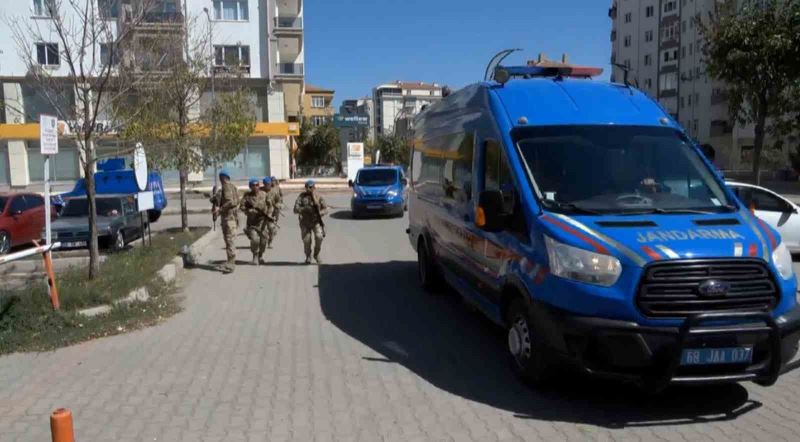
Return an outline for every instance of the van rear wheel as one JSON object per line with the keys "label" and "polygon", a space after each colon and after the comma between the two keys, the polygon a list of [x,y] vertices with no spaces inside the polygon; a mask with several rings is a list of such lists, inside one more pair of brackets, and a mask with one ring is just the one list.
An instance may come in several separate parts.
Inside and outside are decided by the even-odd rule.
{"label": "van rear wheel", "polygon": [[420,239],[417,249],[418,259],[418,276],[420,284],[423,288],[430,292],[434,292],[441,288],[441,278],[433,256],[426,240]]}
{"label": "van rear wheel", "polygon": [[554,366],[551,353],[542,342],[536,331],[529,309],[522,299],[517,298],[513,301],[509,307],[507,318],[507,326],[508,350],[511,357],[512,366],[515,372],[523,381],[532,386],[540,386],[554,378],[556,372]]}

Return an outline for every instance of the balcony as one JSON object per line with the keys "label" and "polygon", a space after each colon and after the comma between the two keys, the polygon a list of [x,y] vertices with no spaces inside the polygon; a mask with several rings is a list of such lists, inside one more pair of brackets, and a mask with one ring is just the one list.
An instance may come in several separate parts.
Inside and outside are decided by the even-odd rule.
{"label": "balcony", "polygon": [[276,69],[276,75],[280,76],[300,78],[304,75],[304,64],[300,63],[278,63]]}
{"label": "balcony", "polygon": [[178,11],[150,10],[152,11],[143,11],[128,4],[124,4],[118,18],[118,25],[120,29],[133,27],[132,31],[147,33],[176,32],[182,32],[185,24],[185,18],[182,12]]}
{"label": "balcony", "polygon": [[279,17],[275,17],[274,22],[274,27],[273,32],[278,33],[301,33],[303,29],[303,17],[283,16]]}
{"label": "balcony", "polygon": [[608,14],[609,18],[614,19],[616,19],[617,15],[617,7],[615,3],[610,9],[609,7]]}
{"label": "balcony", "polygon": [[249,65],[216,65],[212,68],[214,69],[214,74],[218,76],[247,77],[250,75],[250,69],[251,69]]}

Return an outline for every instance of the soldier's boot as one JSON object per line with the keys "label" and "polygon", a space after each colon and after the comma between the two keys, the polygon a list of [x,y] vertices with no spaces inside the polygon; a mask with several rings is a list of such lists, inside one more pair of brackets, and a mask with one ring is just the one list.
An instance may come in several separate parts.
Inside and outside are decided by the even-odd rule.
{"label": "soldier's boot", "polygon": [[305,260],[305,264],[310,264],[312,263],[311,258],[311,257],[307,255]]}
{"label": "soldier's boot", "polygon": [[322,264],[322,261],[319,255],[319,253],[318,253],[314,255],[314,259],[317,264]]}
{"label": "soldier's boot", "polygon": [[256,266],[258,266],[260,263],[258,254],[255,252],[253,252],[252,260],[252,264]]}
{"label": "soldier's boot", "polygon": [[230,263],[225,263],[221,268],[221,272],[224,274],[230,274],[234,272],[235,266]]}
{"label": "soldier's boot", "polygon": [[268,263],[261,255],[259,258],[259,264],[262,265],[267,265]]}

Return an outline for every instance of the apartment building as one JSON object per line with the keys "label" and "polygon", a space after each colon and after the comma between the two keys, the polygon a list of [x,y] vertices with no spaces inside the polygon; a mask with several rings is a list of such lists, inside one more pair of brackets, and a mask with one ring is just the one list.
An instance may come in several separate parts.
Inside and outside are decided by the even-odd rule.
{"label": "apartment building", "polygon": [[[224,165],[236,179],[266,175],[288,178],[290,157],[288,148],[299,131],[304,78],[303,31],[303,0],[158,0],[154,2],[142,0],[84,0],[93,3],[99,16],[108,22],[112,42],[123,29],[130,30],[125,45],[128,50],[113,60],[108,59],[108,47],[100,41],[97,51],[104,63],[129,63],[139,71],[158,69],[158,64],[182,58],[181,44],[163,44],[164,51],[139,50],[154,39],[173,39],[168,42],[205,38],[211,41],[209,74],[219,83],[236,81],[250,94],[256,125],[256,131],[235,159]],[[0,80],[4,105],[0,107],[0,187],[24,187],[43,179],[43,157],[39,154],[37,116],[44,113],[55,114],[55,110],[30,80],[11,27],[4,24],[0,28]],[[64,60],[64,50],[52,31],[52,22],[45,0],[21,0],[15,3],[0,1],[0,16],[22,24],[19,29],[42,29],[41,35],[52,35],[51,40],[32,43],[29,49],[34,59],[55,77],[69,75]],[[81,175],[78,150],[67,138],[60,141],[60,152],[51,162],[51,176],[57,181],[71,182]],[[98,154],[108,156],[124,150],[114,133],[110,133],[97,144]],[[213,169],[190,174],[190,181],[211,180]],[[209,102],[212,90],[201,91],[197,112],[202,112],[204,104]],[[149,8],[132,29],[131,15],[146,4]],[[162,171],[166,181],[177,180],[177,171]],[[73,12],[67,5],[61,8],[69,21]]]}
{"label": "apartment building", "polygon": [[335,91],[331,89],[327,89],[307,84],[306,83],[303,101],[302,115],[305,121],[307,121],[313,126],[319,126],[332,123],[335,112],[333,105]]}
{"label": "apartment building", "polygon": [[613,0],[608,16],[612,20],[611,43],[612,81],[623,82],[626,74],[622,66],[627,67],[629,82],[658,101],[686,130],[697,142],[710,144],[716,149],[718,166],[727,169],[746,169],[750,167],[754,140],[753,126],[741,126],[730,120],[724,84],[711,78],[705,71],[702,50],[704,41],[695,20],[715,11],[718,0]]}
{"label": "apartment building", "polygon": [[374,138],[383,135],[393,134],[398,121],[403,117],[407,121],[422,110],[422,108],[442,99],[442,86],[435,83],[396,81],[394,82],[380,85],[373,88],[373,112],[370,116],[370,136]]}

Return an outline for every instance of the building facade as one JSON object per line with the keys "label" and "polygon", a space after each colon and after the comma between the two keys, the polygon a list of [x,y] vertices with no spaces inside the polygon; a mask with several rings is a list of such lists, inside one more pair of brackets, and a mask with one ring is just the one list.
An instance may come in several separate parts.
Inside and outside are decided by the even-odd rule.
{"label": "building facade", "polygon": [[313,126],[321,126],[327,124],[332,123],[335,112],[333,104],[335,90],[322,88],[306,84],[303,102],[302,114],[305,121],[309,122]]}
{"label": "building facade", "polygon": [[[224,165],[237,180],[252,176],[274,175],[281,178],[288,177],[290,157],[288,147],[299,130],[300,117],[304,79],[303,30],[303,0],[158,0],[152,3],[141,0],[84,0],[94,4],[98,15],[106,22],[110,35],[98,39],[96,51],[104,63],[128,63],[140,70],[157,69],[157,64],[171,57],[181,58],[180,44],[157,53],[138,50],[140,43],[168,36],[209,41],[210,59],[208,73],[219,83],[235,81],[249,94],[256,123],[256,131],[235,159]],[[0,110],[0,187],[24,187],[43,179],[43,159],[39,152],[37,123],[39,114],[56,114],[55,110],[30,80],[27,61],[18,55],[20,48],[11,28],[4,23],[0,28],[0,77],[3,105]],[[3,1],[0,5],[0,16],[21,23],[19,29],[38,29],[46,41],[32,41],[29,49],[37,69],[47,69],[53,79],[70,73],[64,61],[65,49],[60,47],[45,0],[21,0],[30,4],[24,6]],[[51,176],[57,181],[71,182],[82,174],[78,149],[66,138],[60,141],[60,153],[51,160]],[[97,143],[97,154],[105,157],[129,151],[111,132]],[[102,38],[116,41],[125,29],[127,52],[111,60]],[[129,29],[131,15],[146,3],[149,8],[135,28]],[[214,90],[200,91],[196,112],[202,112]],[[211,169],[190,174],[190,180],[196,182],[211,179],[214,173]],[[177,171],[164,170],[165,181],[177,180]],[[62,6],[63,16],[69,20],[74,12],[67,6]],[[75,106],[74,94],[64,93],[65,97]],[[230,74],[234,68],[236,72],[235,80]]]}
{"label": "building facade", "polygon": [[611,40],[612,51],[611,60],[613,67],[611,80],[622,83],[627,75],[629,82],[658,101],[686,130],[689,135],[702,144],[711,144],[716,151],[716,163],[724,169],[750,169],[754,140],[753,125],[743,126],[730,120],[724,83],[715,80],[706,73],[703,61],[703,39],[695,20],[707,18],[709,13],[715,12],[720,2],[716,0],[613,0],[608,15],[612,21]]}
{"label": "building facade", "polygon": [[369,117],[372,107],[372,102],[371,98],[363,98],[361,99],[352,99],[344,100],[340,106],[339,111],[334,117],[334,125],[338,128],[341,147],[341,152],[340,157],[343,164],[347,164],[347,158],[348,154],[347,147],[347,143],[360,142],[366,143],[369,139],[370,117]]}
{"label": "building facade", "polygon": [[409,120],[426,106],[442,99],[442,86],[435,83],[413,82],[396,81],[396,82],[380,85],[373,88],[372,100],[373,110],[370,116],[370,135],[372,139],[376,138],[382,135],[393,135],[399,119]]}

